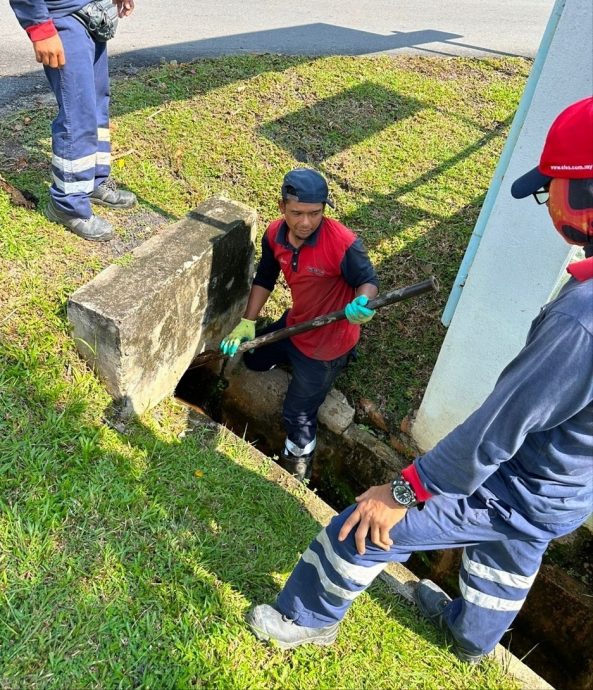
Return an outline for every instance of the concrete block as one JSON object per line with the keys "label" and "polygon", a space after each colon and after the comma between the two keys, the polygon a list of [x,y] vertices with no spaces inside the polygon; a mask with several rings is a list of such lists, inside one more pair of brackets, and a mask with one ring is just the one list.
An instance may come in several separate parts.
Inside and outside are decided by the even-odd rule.
{"label": "concrete block", "polygon": [[[266,372],[256,372],[248,369],[235,359],[229,361],[225,371],[225,376],[229,384],[224,396],[226,403],[231,407],[243,410],[253,421],[263,425],[271,433],[272,428],[277,426],[276,435],[283,435],[281,415],[283,402],[290,380],[290,374],[283,369],[275,368]],[[328,394],[318,413],[319,424],[335,434],[343,434],[353,421],[355,412],[341,392],[333,388]]]}
{"label": "concrete block", "polygon": [[336,434],[342,434],[353,423],[355,411],[348,403],[345,396],[341,392],[336,389],[332,389],[327,396],[323,404],[319,410],[318,417],[320,423]]}
{"label": "concrete block", "polygon": [[79,352],[95,370],[113,398],[122,403],[123,414],[141,414],[171,393],[195,356],[206,349],[217,346],[219,341],[239,320],[243,312],[252,277],[256,220],[255,211],[241,204],[224,199],[214,198],[206,201],[180,221],[135,249],[130,264],[109,266],[93,280],[75,292],[68,301],[67,312]]}
{"label": "concrete block", "polygon": [[286,371],[276,368],[266,372],[251,371],[244,366],[241,359],[234,358],[228,361],[224,374],[228,385],[223,394],[222,401],[222,421],[241,436],[245,433],[250,440],[256,442],[271,455],[279,452],[284,444],[285,434],[282,421],[282,405],[290,378]]}

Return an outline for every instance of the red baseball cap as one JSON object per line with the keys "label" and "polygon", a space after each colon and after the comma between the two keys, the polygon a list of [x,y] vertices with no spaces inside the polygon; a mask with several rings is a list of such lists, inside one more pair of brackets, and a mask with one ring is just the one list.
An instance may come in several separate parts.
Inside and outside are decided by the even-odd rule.
{"label": "red baseball cap", "polygon": [[589,97],[573,104],[560,113],[549,129],[538,166],[516,180],[511,187],[511,195],[516,198],[524,198],[542,188],[554,178],[580,179],[593,178],[593,97]]}

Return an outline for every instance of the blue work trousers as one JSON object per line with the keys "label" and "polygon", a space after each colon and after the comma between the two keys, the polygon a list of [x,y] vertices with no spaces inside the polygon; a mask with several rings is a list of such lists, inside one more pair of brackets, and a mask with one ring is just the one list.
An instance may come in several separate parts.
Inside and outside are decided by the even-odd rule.
{"label": "blue work trousers", "polygon": [[57,208],[75,217],[90,218],[92,213],[88,194],[108,178],[110,171],[109,104],[110,96],[106,43],[94,41],[84,26],[72,16],[53,19],[65,51],[65,65],[61,69],[44,67],[46,75],[58,103],[58,113],[52,124],[52,182],[50,194]]}
{"label": "blue work trousers", "polygon": [[[293,454],[298,456],[313,452],[316,442],[317,414],[320,407],[340,372],[344,369],[352,355],[352,350],[337,359],[329,361],[316,360],[306,356],[288,338],[244,354],[244,363],[249,369],[257,371],[266,371],[279,364],[288,364],[291,368],[292,376],[283,405],[283,419],[287,437],[286,447]],[[263,335],[286,327],[286,313],[282,318],[256,334]]]}
{"label": "blue work trousers", "polygon": [[585,520],[583,516],[569,523],[544,525],[531,522],[514,510],[507,507],[482,488],[479,495],[458,499],[440,496],[430,499],[421,510],[415,508],[408,511],[404,519],[391,530],[393,545],[387,552],[367,541],[365,555],[359,555],[356,550],[353,530],[343,543],[336,539],[343,523],[356,507],[351,506],[335,518],[317,537],[302,556],[278,597],[277,606],[281,612],[303,626],[321,627],[340,622],[355,598],[365,590],[390,561],[405,562],[414,551],[425,551],[460,546],[465,547],[459,577],[460,596],[452,600],[444,612],[445,619],[454,637],[464,649],[473,654],[486,654],[495,647],[519,611],[537,574],[544,553],[551,539],[573,531]]}

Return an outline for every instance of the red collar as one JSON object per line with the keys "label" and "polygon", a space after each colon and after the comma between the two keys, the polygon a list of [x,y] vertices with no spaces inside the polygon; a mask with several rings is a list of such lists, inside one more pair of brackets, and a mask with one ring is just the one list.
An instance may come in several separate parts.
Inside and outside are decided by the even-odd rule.
{"label": "red collar", "polygon": [[578,281],[583,281],[593,278],[593,256],[588,258],[571,264],[567,267],[567,271]]}

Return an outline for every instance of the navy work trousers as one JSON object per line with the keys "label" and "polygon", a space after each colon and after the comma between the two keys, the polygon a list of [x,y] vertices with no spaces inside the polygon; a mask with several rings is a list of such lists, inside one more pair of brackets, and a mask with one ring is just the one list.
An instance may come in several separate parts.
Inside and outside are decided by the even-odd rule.
{"label": "navy work trousers", "polygon": [[302,556],[278,597],[277,604],[279,610],[298,624],[309,627],[323,627],[340,621],[356,597],[365,590],[390,561],[405,562],[413,552],[465,546],[459,578],[460,595],[445,608],[444,616],[453,635],[463,648],[473,654],[488,654],[499,641],[519,611],[537,574],[544,553],[551,539],[567,534],[582,524],[584,517],[562,524],[535,524],[497,499],[483,487],[471,497],[459,499],[438,496],[429,500],[422,510],[415,508],[408,511],[404,519],[391,530],[392,546],[387,552],[367,541],[365,555],[358,555],[354,540],[354,529],[343,543],[337,539],[342,525],[356,507],[351,506],[335,518],[317,537]]}
{"label": "navy work trousers", "polygon": [[[257,371],[266,371],[279,364],[287,364],[291,366],[292,376],[283,405],[283,420],[287,435],[286,447],[293,454],[299,456],[312,452],[315,448],[318,410],[339,374],[346,366],[351,356],[351,351],[336,359],[329,361],[316,360],[306,356],[288,338],[244,354],[244,363],[249,369]],[[257,335],[263,335],[286,327],[286,313],[281,319],[258,332]]]}
{"label": "navy work trousers", "polygon": [[44,67],[46,75],[58,103],[58,113],[52,124],[52,166],[53,180],[50,190],[50,194],[57,208],[75,217],[90,218],[92,213],[88,195],[108,177],[110,172],[109,106],[110,94],[106,43],[94,41],[84,26],[72,16],[53,19],[65,51],[65,65],[61,69]]}

